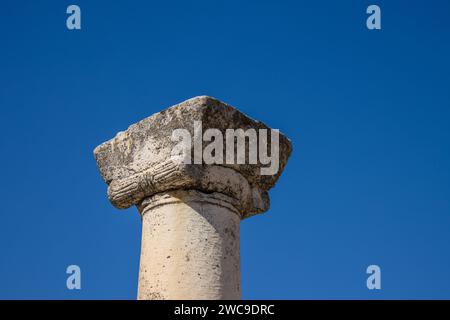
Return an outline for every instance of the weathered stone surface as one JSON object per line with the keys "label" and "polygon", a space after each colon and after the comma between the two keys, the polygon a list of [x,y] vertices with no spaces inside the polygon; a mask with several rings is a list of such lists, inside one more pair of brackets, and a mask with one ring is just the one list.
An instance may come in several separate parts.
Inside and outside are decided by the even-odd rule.
{"label": "weathered stone surface", "polygon": [[140,209],[142,216],[142,232],[140,270],[138,293],[138,300],[180,299],[241,299],[240,276],[240,215],[234,207],[235,200],[220,193],[207,194],[194,190],[182,191],[164,192],[145,199]]}
{"label": "weathered stone surface", "polygon": [[[125,208],[138,204],[147,197],[165,191],[181,189],[197,190],[205,192],[219,192],[236,199],[239,203],[238,209],[243,217],[266,211],[269,205],[268,191],[274,184],[283,170],[291,151],[291,143],[283,134],[279,135],[279,171],[273,175],[260,175],[260,169],[266,165],[260,164],[228,164],[214,165],[186,164],[175,161],[171,156],[171,152],[177,142],[172,141],[172,132],[176,129],[186,129],[194,136],[193,121],[202,121],[203,131],[214,127],[224,134],[226,129],[271,129],[262,123],[252,119],[230,106],[211,97],[202,96],[190,99],[151,116],[131,126],[124,132],[120,132],[115,137],[96,148],[94,152],[102,177],[109,186],[108,195],[113,205],[119,208]],[[208,144],[203,141],[203,148]]]}
{"label": "weathered stone surface", "polygon": [[[240,255],[239,244],[241,219],[267,210],[269,206],[268,190],[274,185],[285,166],[291,151],[291,143],[283,134],[278,135],[279,149],[278,170],[272,175],[263,175],[261,169],[267,167],[267,159],[261,163],[258,152],[258,163],[254,160],[242,163],[195,163],[197,140],[187,148],[191,164],[185,162],[186,158],[173,157],[172,152],[178,141],[172,141],[172,134],[175,129],[185,129],[195,138],[194,122],[201,122],[203,131],[213,129],[225,137],[227,129],[252,129],[266,131],[271,130],[263,123],[251,119],[232,107],[215,99],[203,96],[188,100],[151,116],[131,126],[125,131],[96,148],[94,152],[102,177],[108,185],[108,196],[112,204],[118,208],[126,208],[136,204],[142,218],[142,236],[138,299],[241,299],[240,278]],[[258,149],[272,150],[269,145],[272,141],[258,138]],[[200,149],[205,150],[210,143],[200,139]],[[246,161],[248,157],[250,145],[246,144]]]}

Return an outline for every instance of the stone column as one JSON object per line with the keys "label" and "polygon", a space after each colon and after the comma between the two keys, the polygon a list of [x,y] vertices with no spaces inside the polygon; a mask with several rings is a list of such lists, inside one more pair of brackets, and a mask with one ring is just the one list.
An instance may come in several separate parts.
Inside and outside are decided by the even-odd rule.
{"label": "stone column", "polygon": [[[273,136],[269,128],[261,122],[251,119],[231,106],[210,97],[203,96],[193,98],[155,114],[133,125],[110,140],[97,147],[94,152],[101,175],[108,185],[108,197],[114,206],[121,209],[136,205],[142,218],[142,237],[138,292],[138,299],[241,299],[239,247],[240,220],[268,210],[269,204],[268,190],[273,187],[284,167],[291,152],[291,142],[277,130]],[[257,158],[250,154],[256,150]],[[243,145],[245,153],[239,153]],[[276,161],[271,170],[267,170]]]}

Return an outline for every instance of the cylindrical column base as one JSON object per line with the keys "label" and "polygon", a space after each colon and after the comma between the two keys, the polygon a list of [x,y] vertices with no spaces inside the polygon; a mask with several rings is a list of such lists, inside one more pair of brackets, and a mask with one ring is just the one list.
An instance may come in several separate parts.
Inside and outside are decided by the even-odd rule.
{"label": "cylindrical column base", "polygon": [[142,242],[139,278],[138,299],[144,300],[161,299],[240,299],[240,249],[239,245],[240,215],[233,204],[236,200],[219,193],[204,193],[194,190],[165,192],[157,194],[144,200],[139,207],[142,218]]}

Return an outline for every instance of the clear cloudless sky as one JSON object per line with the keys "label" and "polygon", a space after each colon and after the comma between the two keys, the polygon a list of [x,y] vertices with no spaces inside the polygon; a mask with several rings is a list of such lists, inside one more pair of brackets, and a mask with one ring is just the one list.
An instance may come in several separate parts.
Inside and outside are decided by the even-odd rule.
{"label": "clear cloudless sky", "polygon": [[[356,1],[255,1],[234,0],[184,1],[44,1],[2,0],[0,6],[0,180],[0,299],[136,299],[140,248],[141,222],[136,208],[119,211],[108,202],[105,186],[96,167],[92,149],[139,120],[193,96],[210,94],[291,137],[295,149],[283,174],[270,194],[272,206],[268,212],[241,222],[241,259],[243,299],[337,299],[450,298],[450,5],[448,1]],[[366,28],[366,7],[372,3],[382,7],[382,30],[372,32]],[[82,30],[70,32],[66,27],[66,7],[72,3],[81,6]],[[66,266],[74,264],[82,267],[82,290],[69,291],[66,287]],[[370,292],[366,286],[366,267],[372,264],[381,266],[382,290]]]}

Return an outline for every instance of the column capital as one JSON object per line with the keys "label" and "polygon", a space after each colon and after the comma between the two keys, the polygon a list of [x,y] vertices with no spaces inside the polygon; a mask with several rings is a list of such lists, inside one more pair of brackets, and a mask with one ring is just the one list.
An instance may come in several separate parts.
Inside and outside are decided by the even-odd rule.
{"label": "column capital", "polygon": [[277,131],[272,130],[261,122],[254,120],[232,107],[211,97],[203,96],[190,99],[153,115],[129,127],[126,131],[118,133],[114,138],[98,146],[94,151],[97,164],[103,178],[108,185],[108,196],[112,204],[118,208],[127,208],[133,205],[140,205],[144,199],[159,193],[175,190],[195,190],[207,193],[220,193],[236,199],[236,208],[243,218],[266,211],[269,206],[268,190],[274,186],[284,168],[291,153],[291,143],[289,139]]}

